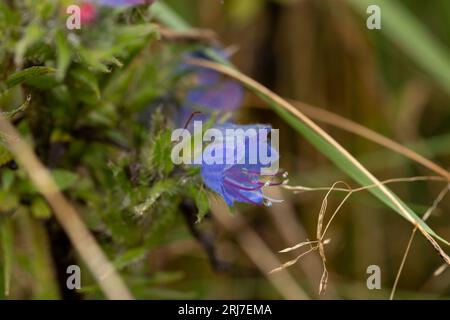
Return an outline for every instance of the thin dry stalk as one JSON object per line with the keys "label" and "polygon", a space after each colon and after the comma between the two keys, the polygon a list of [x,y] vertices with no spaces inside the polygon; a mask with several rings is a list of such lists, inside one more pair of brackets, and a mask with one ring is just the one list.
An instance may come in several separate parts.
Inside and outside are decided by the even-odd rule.
{"label": "thin dry stalk", "polygon": [[[426,181],[437,181],[446,182],[448,179],[438,176],[415,176],[417,177],[393,178],[389,179],[380,181],[381,184],[385,185],[395,183],[409,182]],[[322,191],[328,191],[331,187],[320,187],[314,188],[302,186],[295,186],[283,185],[282,188],[288,190],[299,192]],[[378,184],[373,184],[365,186],[356,188],[334,188],[333,191],[350,192],[357,192],[374,188],[378,187]]]}
{"label": "thin dry stalk", "polygon": [[[323,293],[326,288],[328,277],[328,272],[326,266],[326,259],[324,247],[330,240],[323,240],[332,222],[342,207],[352,194],[380,186],[377,184],[356,188],[352,188],[344,182],[338,181],[330,187],[311,188],[300,186],[282,186],[287,189],[297,191],[327,191],[322,203],[318,217],[317,228],[317,240],[311,241],[306,241],[280,251],[280,253],[290,252],[303,247],[309,244],[312,248],[296,258],[285,263],[270,272],[276,272],[293,265],[302,257],[307,253],[318,250],[322,260],[323,270],[322,278],[320,282],[319,293]],[[328,198],[332,191],[348,192],[335,210],[323,229],[324,220],[328,204]],[[418,176],[420,177],[400,178],[394,178],[379,182],[385,184],[403,182],[426,181],[432,180],[439,181],[448,181],[444,178],[440,177]],[[442,200],[450,188],[450,183],[439,195],[424,215],[423,220],[426,221]],[[410,239],[392,291],[391,298],[392,298],[407,255],[417,228],[414,229]],[[344,184],[346,188],[337,188],[338,184]]]}
{"label": "thin dry stalk", "polygon": [[107,298],[112,299],[133,299],[133,298],[127,287],[92,235],[87,228],[75,209],[59,190],[50,173],[40,161],[33,151],[13,125],[0,114],[0,131],[11,137],[17,137],[12,141],[7,138],[6,143],[9,149],[28,174],[38,190],[45,198],[53,209],[55,216],[67,234],[73,245],[94,276]]}
{"label": "thin dry stalk", "polygon": [[[272,220],[275,227],[287,245],[301,241],[307,237],[306,231],[303,225],[297,220],[295,210],[290,200],[286,198],[283,202],[275,206],[266,207],[265,210],[269,215]],[[321,270],[322,262],[316,255],[311,255],[309,259],[305,261],[300,265],[309,282],[314,285],[316,280],[322,276]],[[280,187],[272,187],[265,190],[265,191],[271,198],[282,199],[283,197]],[[337,297],[335,288],[330,284],[326,292],[326,298],[334,299]],[[287,248],[286,251],[282,249],[282,253],[294,251],[299,248]],[[302,242],[300,247],[315,242]]]}
{"label": "thin dry stalk", "polygon": [[345,198],[341,202],[335,210],[326,225],[325,230],[323,227],[328,204],[328,197],[338,184],[344,184],[349,189],[351,188],[344,182],[340,181],[333,184],[329,189],[322,202],[318,218],[316,236],[318,240],[310,241],[309,240],[300,243],[294,246],[280,251],[282,253],[290,252],[310,244],[310,249],[296,257],[296,258],[285,263],[279,267],[272,270],[270,273],[273,273],[281,271],[297,263],[302,257],[311,252],[318,250],[322,263],[322,274],[319,287],[319,294],[323,294],[327,288],[328,278],[328,271],[326,265],[326,258],[324,246],[330,242],[330,239],[324,240],[325,235],[331,223],[353,191],[349,191]]}
{"label": "thin dry stalk", "polygon": [[365,138],[404,156],[420,164],[439,175],[445,178],[450,181],[450,172],[439,165],[401,144],[378,133],[362,125],[336,114],[326,110],[300,102],[292,100],[290,100],[294,106],[298,108],[311,118],[316,120],[352,133]]}
{"label": "thin dry stalk", "polygon": [[[418,228],[414,228],[412,231],[406,248],[400,265],[398,270],[390,296],[390,300],[393,300],[400,277],[402,272],[413,241]],[[426,221],[444,198],[447,193],[449,192],[450,188],[450,183],[439,194],[433,203],[428,209],[423,216],[423,220]],[[445,264],[443,269],[442,265],[438,270],[435,271],[434,275],[437,276],[449,265]]]}

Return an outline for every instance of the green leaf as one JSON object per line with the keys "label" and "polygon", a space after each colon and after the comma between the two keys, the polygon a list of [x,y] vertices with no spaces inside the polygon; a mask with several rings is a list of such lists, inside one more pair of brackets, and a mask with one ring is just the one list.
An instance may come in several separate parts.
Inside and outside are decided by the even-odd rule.
{"label": "green leaf", "polygon": [[42,219],[47,219],[51,217],[51,210],[47,203],[44,199],[40,197],[36,197],[33,201],[31,207],[31,212],[35,218]]}
{"label": "green leaf", "polygon": [[[110,73],[111,69],[104,63],[106,58],[107,58],[105,53],[104,51],[91,49],[89,50],[82,47],[78,47],[76,51],[76,53],[81,59],[83,63],[90,67],[93,71],[97,71],[105,73]],[[107,56],[110,57],[110,55]]]}
{"label": "green leaf", "polygon": [[1,115],[8,119],[10,119],[16,115],[17,114],[23,111],[28,107],[29,103],[31,100],[31,96],[28,96],[27,99],[22,105],[15,109],[10,111],[2,112],[1,111]]}
{"label": "green leaf", "polygon": [[9,191],[14,182],[15,178],[15,173],[10,170],[3,170],[1,173],[1,183],[3,190],[8,191]]}
{"label": "green leaf", "polygon": [[5,28],[16,25],[18,21],[18,14],[4,2],[0,2],[0,32],[2,32],[4,27]]}
{"label": "green leaf", "polygon": [[175,30],[185,30],[190,29],[190,26],[174,11],[167,5],[160,1],[156,1],[149,9],[151,14],[155,16],[156,18]]}
{"label": "green leaf", "polygon": [[[2,143],[0,143],[0,166],[6,164],[12,160],[13,160],[13,156],[7,148],[2,145]],[[0,133],[0,141],[4,139]]]}
{"label": "green leaf", "polygon": [[165,285],[173,283],[178,281],[182,279],[186,276],[185,275],[184,273],[179,271],[175,272],[169,272],[159,271],[161,272],[156,272],[152,274],[152,276],[147,279],[146,280],[146,285]]}
{"label": "green leaf", "polygon": [[14,210],[18,207],[19,203],[19,199],[17,195],[13,193],[8,191],[0,190],[0,212],[10,212]]}
{"label": "green leaf", "polygon": [[189,196],[193,198],[195,202],[198,211],[197,214],[197,223],[202,221],[209,211],[210,210],[208,193],[204,190],[198,190],[197,186],[192,186],[189,190]]}
{"label": "green leaf", "polygon": [[100,97],[100,91],[97,78],[94,73],[90,71],[83,68],[78,67],[78,68],[71,69],[70,74],[71,74],[73,78],[87,86],[89,89],[93,91],[98,98]]}
{"label": "green leaf", "polygon": [[171,159],[171,152],[172,148],[171,139],[171,131],[167,130],[157,135],[151,148],[151,153],[149,159],[148,164],[155,168],[159,172],[165,175],[169,174],[173,169],[173,163]]}
{"label": "green leaf", "polygon": [[157,182],[150,190],[147,195],[146,200],[141,204],[134,207],[135,214],[139,216],[143,216],[145,212],[147,212],[156,202],[164,193],[172,193],[175,189],[177,185],[175,181],[171,179],[162,180]]}
{"label": "green leaf", "polygon": [[124,26],[118,29],[115,48],[113,49],[119,53],[124,49],[128,49],[136,47],[140,47],[146,44],[148,40],[154,37],[158,36],[157,29],[154,24],[140,24],[138,25],[130,25]]}

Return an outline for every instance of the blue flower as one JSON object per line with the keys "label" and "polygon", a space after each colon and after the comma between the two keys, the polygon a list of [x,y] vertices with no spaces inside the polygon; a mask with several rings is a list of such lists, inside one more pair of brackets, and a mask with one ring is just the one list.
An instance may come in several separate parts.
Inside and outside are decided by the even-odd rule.
{"label": "blue flower", "polygon": [[[248,133],[247,129],[254,129],[257,133],[261,129],[271,130],[271,126],[259,125],[253,125],[241,126],[228,123],[224,125],[213,127],[224,133],[224,140],[216,140],[203,151],[203,160],[201,166],[201,176],[205,185],[212,190],[221,196],[230,207],[236,202],[270,206],[273,202],[277,202],[280,200],[271,199],[263,194],[263,187],[278,185],[285,183],[274,181],[279,177],[287,178],[287,172],[278,172],[267,175],[262,175],[262,169],[270,167],[271,164],[265,163],[258,157],[260,148],[264,148],[272,161],[278,161],[279,157],[278,153],[270,144],[266,135],[262,135],[258,134],[249,136],[242,136],[244,143],[234,143],[230,145],[224,142],[227,138],[226,129],[242,129]],[[212,150],[219,151],[223,160],[221,164],[207,164],[205,158]],[[259,147],[252,149],[251,145]],[[227,157],[233,161],[227,161]]]}

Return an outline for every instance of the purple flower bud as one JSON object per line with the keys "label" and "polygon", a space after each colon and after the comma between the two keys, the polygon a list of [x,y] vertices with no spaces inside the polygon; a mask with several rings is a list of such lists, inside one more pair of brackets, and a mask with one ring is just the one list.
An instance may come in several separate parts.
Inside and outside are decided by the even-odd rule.
{"label": "purple flower bud", "polygon": [[[189,65],[181,64],[180,70],[189,72],[195,75],[197,82],[187,93],[183,106],[190,110],[197,111],[201,111],[205,113],[210,113],[214,111],[232,112],[236,110],[242,103],[244,96],[244,89],[238,82],[224,79],[221,74],[213,70]],[[209,59],[209,57],[198,51],[188,53],[188,56],[198,58]],[[227,57],[224,52],[220,50],[216,50],[217,54],[218,54],[225,58]]]}

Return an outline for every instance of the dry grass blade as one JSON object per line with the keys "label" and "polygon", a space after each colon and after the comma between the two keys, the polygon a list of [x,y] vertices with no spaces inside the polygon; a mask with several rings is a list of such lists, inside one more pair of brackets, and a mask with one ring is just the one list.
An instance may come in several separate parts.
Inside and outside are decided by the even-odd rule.
{"label": "dry grass blade", "polygon": [[302,242],[292,247],[286,248],[282,250],[279,251],[279,253],[285,253],[293,251],[305,246],[318,243],[317,239],[316,241],[308,241]]}
{"label": "dry grass blade", "polygon": [[436,270],[433,274],[433,276],[438,276],[442,274],[448,267],[448,265],[446,264],[441,265],[437,270],[436,268]]}
{"label": "dry grass blade", "polygon": [[366,127],[341,116],[326,110],[303,103],[296,101],[290,100],[294,106],[298,108],[311,118],[316,120],[333,126],[352,133],[365,138],[404,156],[420,164],[439,175],[445,178],[450,181],[450,172],[439,165],[399,143],[380,134]]}
{"label": "dry grass blade", "polygon": [[[317,240],[311,241],[308,240],[300,243],[292,247],[279,251],[283,253],[288,252],[309,245],[311,248],[307,251],[301,254],[294,259],[287,262],[277,268],[272,270],[271,273],[275,273],[291,266],[298,262],[300,258],[313,251],[318,250],[322,263],[322,268],[323,270],[319,287],[319,294],[323,294],[326,290],[328,279],[328,273],[326,265],[326,258],[324,246],[330,242],[330,239],[323,239],[331,223],[348,198],[349,198],[352,193],[351,188],[344,182],[340,181],[333,184],[329,189],[322,202],[318,217],[316,237],[317,235]],[[323,225],[328,205],[328,197],[338,184],[344,184],[349,189],[348,193],[335,210],[331,217],[326,225],[324,230]]]}
{"label": "dry grass blade", "polygon": [[316,247],[312,247],[308,250],[304,252],[299,255],[294,259],[287,262],[281,265],[281,266],[270,271],[269,274],[275,273],[283,270],[297,263],[302,257],[311,252],[317,249],[317,245]]}
{"label": "dry grass blade", "polygon": [[320,281],[319,290],[319,294],[323,294],[326,289],[328,280],[328,273],[326,265],[326,258],[324,246],[326,244],[330,241],[328,240],[322,241],[331,223],[334,219],[340,209],[349,197],[352,192],[350,191],[335,210],[333,214],[330,218],[324,230],[323,227],[323,223],[326,212],[327,202],[328,204],[328,198],[331,193],[338,184],[343,184],[349,188],[349,186],[344,182],[339,181],[339,182],[334,183],[327,193],[322,203],[321,209],[318,218],[317,233],[318,246],[319,254],[322,260],[323,273]]}
{"label": "dry grass blade", "polygon": [[[293,253],[294,251],[307,245],[317,243],[317,241],[311,241],[303,242],[303,239],[307,239],[307,233],[303,225],[297,218],[295,208],[289,198],[284,197],[280,187],[274,187],[265,189],[265,194],[267,194],[273,198],[280,199],[284,198],[284,202],[280,203],[275,206],[266,207],[265,210],[269,215],[272,221],[274,226],[278,231],[280,235],[288,245],[299,243],[300,245],[295,246],[283,251],[279,253]],[[319,256],[312,255],[299,265],[305,275],[309,285],[314,287],[317,281],[322,275],[322,262]],[[335,299],[338,297],[336,290],[333,285],[329,284],[326,293],[326,298]]]}
{"label": "dry grass blade", "polygon": [[96,279],[107,298],[112,299],[131,299],[133,298],[127,287],[92,235],[89,231],[73,206],[66,199],[59,190],[51,175],[37,157],[31,148],[20,135],[13,125],[0,114],[0,131],[9,136],[18,137],[14,141],[6,140],[7,145],[9,149],[28,174],[36,187],[45,198],[53,209],[55,216],[67,234],[73,245]]}
{"label": "dry grass blade", "polygon": [[[378,184],[370,185],[358,188],[352,188],[346,183],[340,181],[335,183],[330,187],[325,187],[313,188],[301,186],[282,186],[283,188],[297,192],[301,191],[305,192],[310,191],[327,191],[322,203],[318,219],[317,230],[317,241],[308,241],[300,243],[290,248],[285,249],[279,252],[286,252],[291,251],[309,244],[318,243],[314,249],[314,250],[318,250],[323,264],[323,271],[320,288],[320,293],[323,293],[326,288],[328,273],[326,269],[326,259],[323,245],[327,244],[329,240],[322,240],[335,217],[349,197],[354,193],[378,187]],[[332,191],[348,192],[347,194],[335,210],[324,229],[323,228],[323,223],[328,203],[328,197]],[[432,176],[417,176],[419,177],[399,178],[394,178],[382,181],[381,184],[385,184],[403,182],[428,181],[447,181],[447,178]],[[416,232],[418,228],[414,228],[410,238],[392,290],[391,299],[392,299],[408,253]],[[430,207],[423,216],[423,220],[426,221],[442,200],[449,190],[450,184],[448,184],[441,192]],[[443,271],[448,265],[444,263],[444,267],[439,268],[435,273]],[[293,261],[290,261],[281,267],[285,267],[293,265],[298,259],[293,263],[289,263]],[[346,188],[338,188],[337,184],[344,184]],[[435,241],[431,238],[429,240],[434,246]]]}
{"label": "dry grass blade", "polygon": [[[324,259],[323,270],[324,270],[322,276],[320,283],[319,290],[319,294],[323,294],[325,291],[327,287],[328,279],[328,272],[326,268],[325,260]],[[322,258],[322,253],[321,256]]]}

